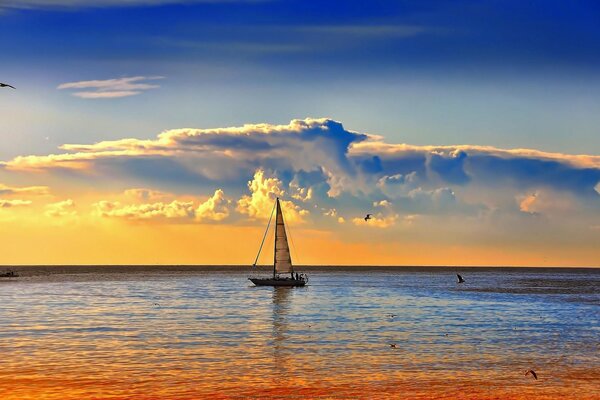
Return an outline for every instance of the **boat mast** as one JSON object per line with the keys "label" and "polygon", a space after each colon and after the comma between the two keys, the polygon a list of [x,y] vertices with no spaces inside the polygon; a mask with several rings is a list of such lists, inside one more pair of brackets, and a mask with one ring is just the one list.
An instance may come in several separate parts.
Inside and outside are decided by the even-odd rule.
{"label": "boat mast", "polygon": [[277,251],[277,247],[278,231],[277,227],[278,223],[278,218],[281,211],[280,208],[279,198],[277,196],[276,201],[276,209],[275,230],[274,251],[273,276],[274,279],[276,276],[276,269]]}

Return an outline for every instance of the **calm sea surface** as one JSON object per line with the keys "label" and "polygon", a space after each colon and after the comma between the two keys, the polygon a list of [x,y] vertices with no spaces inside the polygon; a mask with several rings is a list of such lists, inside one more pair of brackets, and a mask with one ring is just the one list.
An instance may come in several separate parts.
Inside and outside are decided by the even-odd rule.
{"label": "calm sea surface", "polygon": [[[306,288],[254,287],[247,279],[249,269],[227,267],[201,268],[139,268],[125,267],[21,267],[22,278],[0,280],[0,399],[106,399],[286,398],[571,398],[600,399],[600,269],[458,269],[467,282],[456,284],[455,268],[309,268],[310,282]],[[532,367],[538,373],[539,381],[523,374]]]}

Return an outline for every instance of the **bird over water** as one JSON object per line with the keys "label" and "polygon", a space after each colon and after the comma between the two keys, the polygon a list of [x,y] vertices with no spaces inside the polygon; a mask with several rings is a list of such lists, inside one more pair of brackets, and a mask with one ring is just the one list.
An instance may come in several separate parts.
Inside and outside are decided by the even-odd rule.
{"label": "bird over water", "polygon": [[8,87],[13,89],[17,89],[13,86],[5,83],[1,83],[0,81],[0,88]]}

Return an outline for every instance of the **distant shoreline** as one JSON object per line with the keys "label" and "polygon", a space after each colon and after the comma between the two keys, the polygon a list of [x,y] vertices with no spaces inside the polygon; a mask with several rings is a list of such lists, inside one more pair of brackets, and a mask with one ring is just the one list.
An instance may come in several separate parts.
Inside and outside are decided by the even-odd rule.
{"label": "distant shoreline", "polygon": [[[17,265],[5,265],[0,267],[0,271],[9,269],[15,271],[22,277],[46,275],[77,274],[184,274],[219,272],[228,272],[237,273],[241,272],[254,273],[263,273],[271,271],[272,266],[264,265],[254,269],[249,265]],[[475,269],[479,271],[495,271],[504,270],[508,273],[521,271],[552,272],[562,271],[573,273],[580,271],[585,272],[596,269],[600,274],[600,267],[538,267],[506,266],[403,266],[351,265],[296,265],[297,271],[312,272],[324,271],[331,272],[357,272],[361,271],[376,272],[391,272],[396,271],[422,273],[427,272],[443,272],[454,273],[458,270]]]}

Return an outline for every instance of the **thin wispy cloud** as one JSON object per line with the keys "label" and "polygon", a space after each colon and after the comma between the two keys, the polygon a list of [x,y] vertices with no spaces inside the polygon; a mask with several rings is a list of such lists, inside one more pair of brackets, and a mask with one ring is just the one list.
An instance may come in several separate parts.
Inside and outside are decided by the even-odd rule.
{"label": "thin wispy cloud", "polygon": [[32,204],[32,202],[28,200],[24,200],[16,199],[14,200],[0,199],[0,208],[10,208],[15,207],[28,206]]}
{"label": "thin wispy cloud", "polygon": [[411,37],[426,33],[440,33],[441,29],[435,29],[423,26],[415,25],[393,25],[307,25],[295,27],[290,29],[303,33],[308,33],[353,36],[377,36],[400,37]]}
{"label": "thin wispy cloud", "polygon": [[0,195],[4,196],[17,195],[21,196],[25,195],[38,196],[45,196],[50,194],[50,189],[46,186],[39,186],[17,187],[7,186],[7,185],[0,183]]}
{"label": "thin wispy cloud", "polygon": [[95,80],[71,82],[60,84],[56,89],[63,90],[74,90],[71,95],[86,99],[102,99],[119,98],[133,96],[140,94],[148,90],[159,88],[159,85],[146,82],[164,79],[162,76],[137,76],[133,77],[129,77],[101,80]]}
{"label": "thin wispy cloud", "polygon": [[0,4],[0,9],[4,8],[23,9],[41,9],[64,8],[89,8],[93,7],[97,8],[106,7],[148,6],[156,6],[174,4],[214,3],[244,3],[263,2],[260,0],[10,0],[4,1]]}

